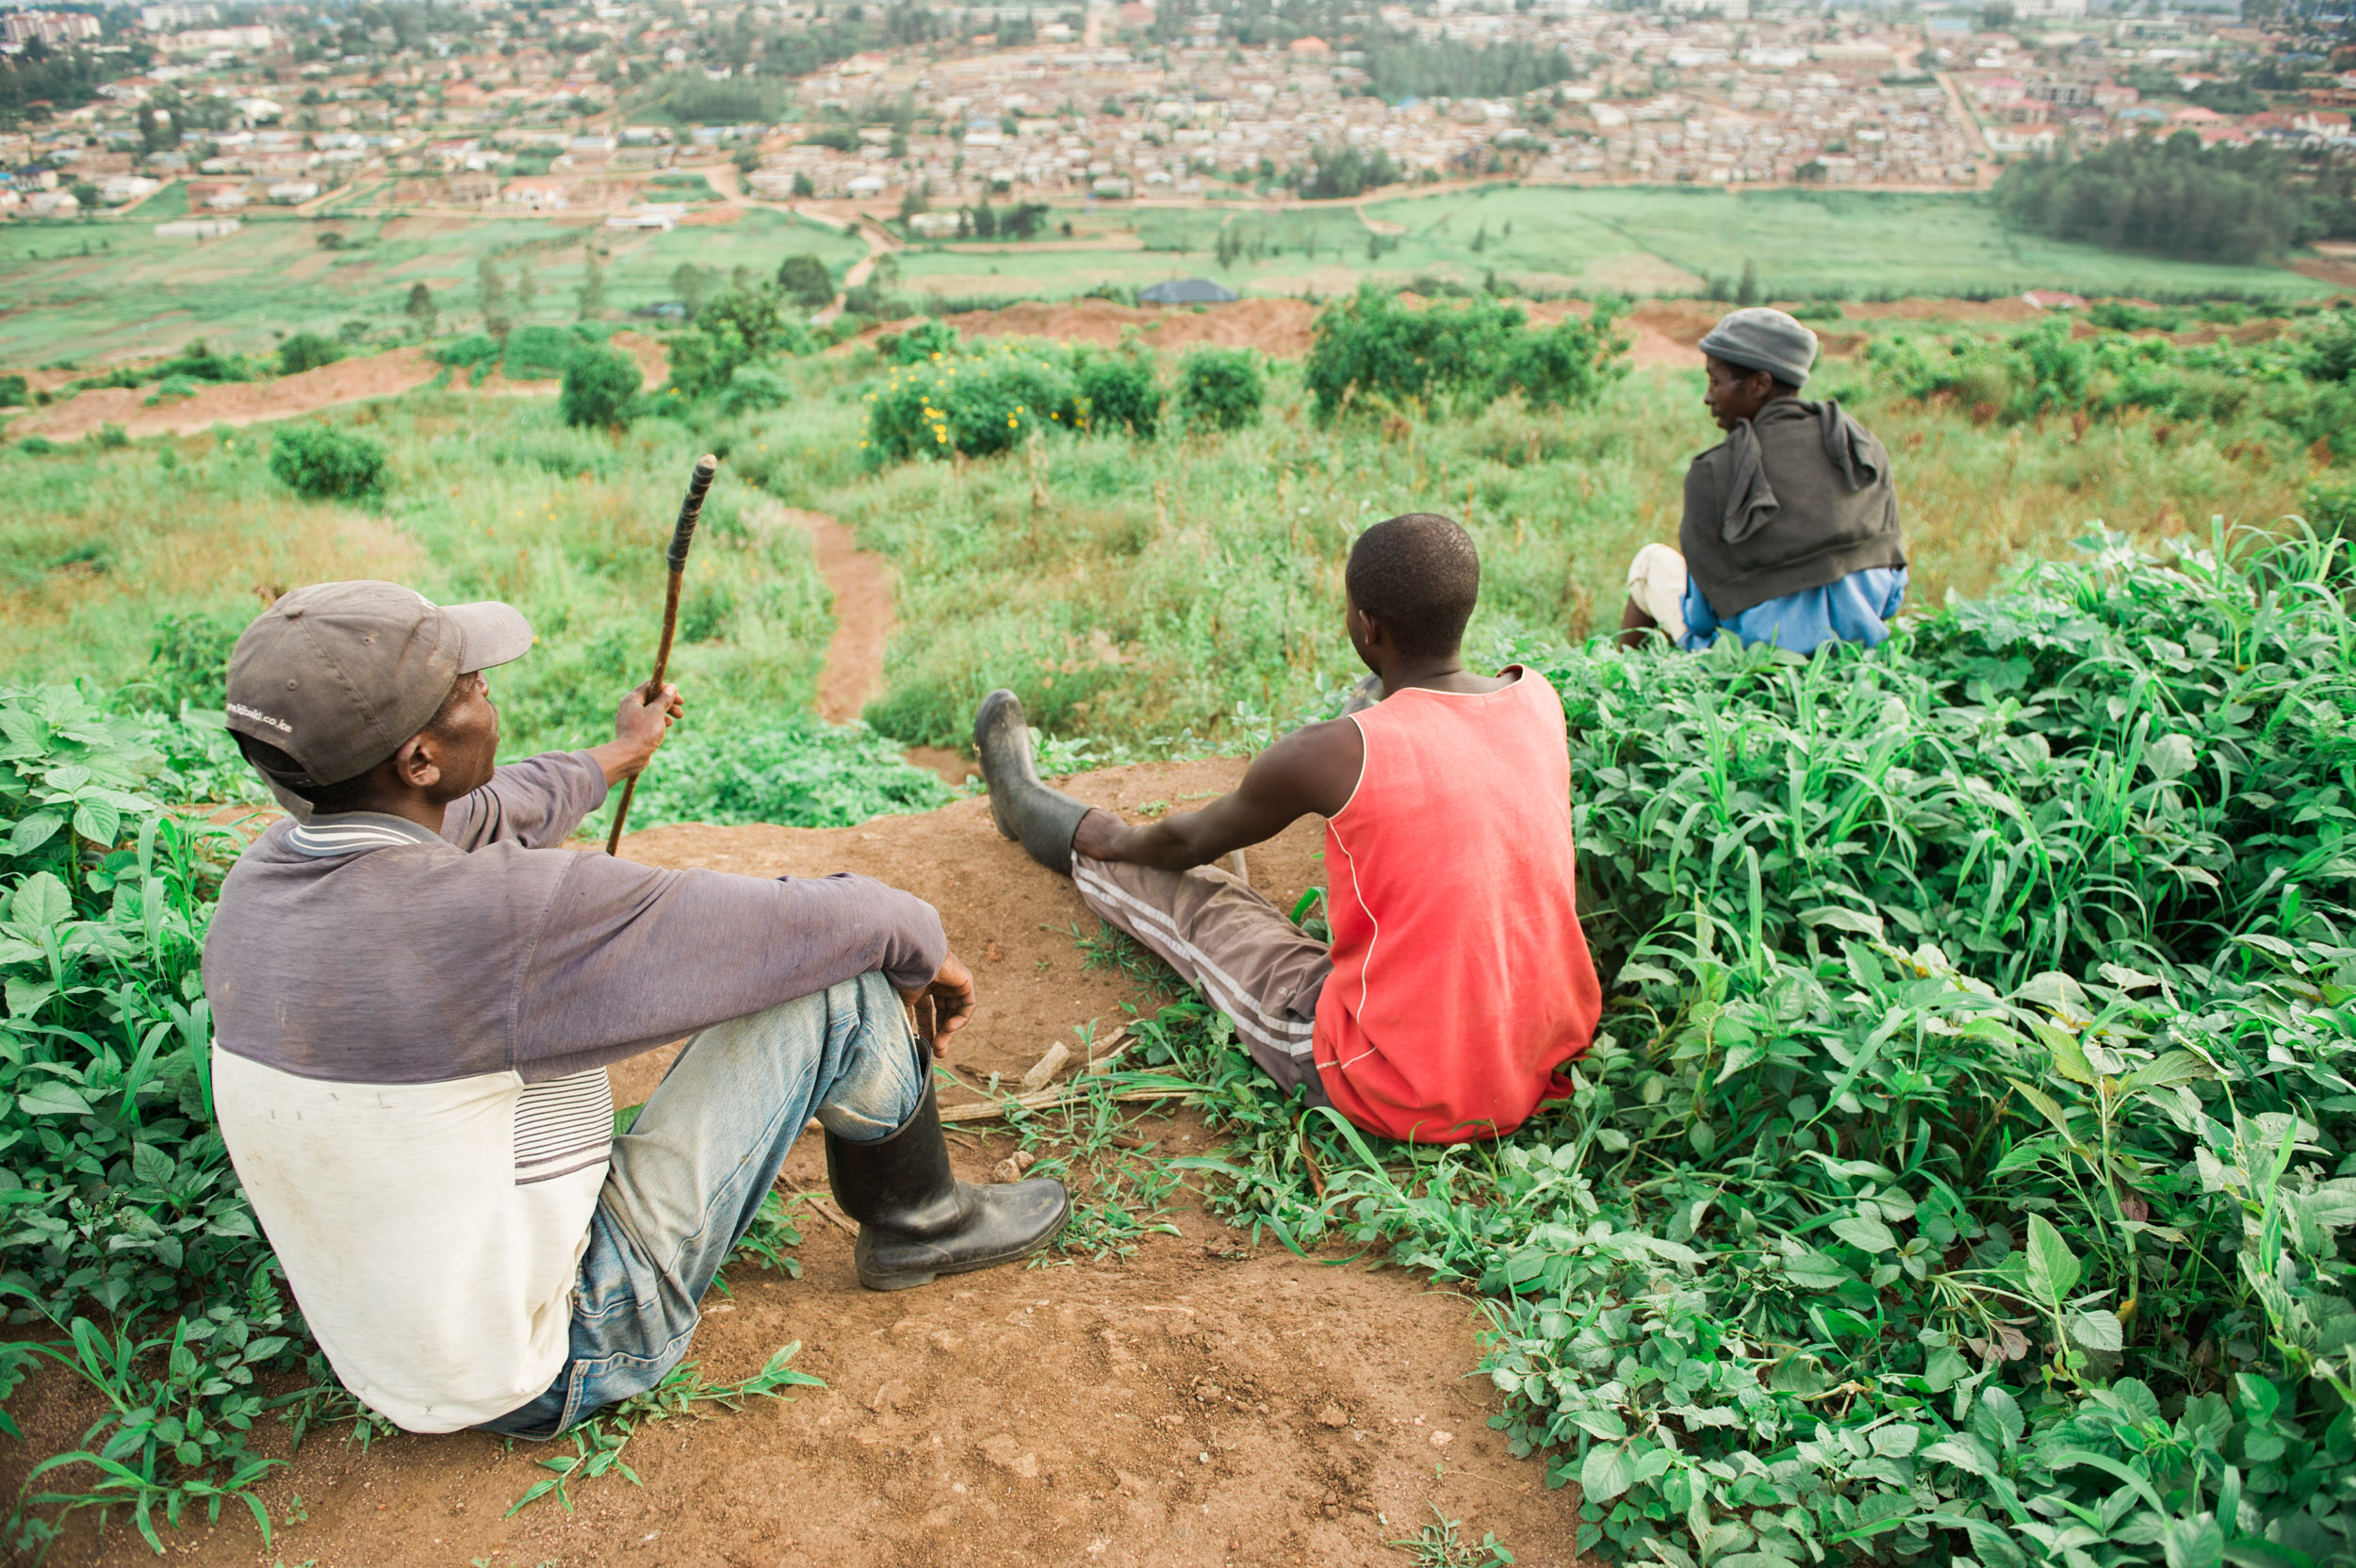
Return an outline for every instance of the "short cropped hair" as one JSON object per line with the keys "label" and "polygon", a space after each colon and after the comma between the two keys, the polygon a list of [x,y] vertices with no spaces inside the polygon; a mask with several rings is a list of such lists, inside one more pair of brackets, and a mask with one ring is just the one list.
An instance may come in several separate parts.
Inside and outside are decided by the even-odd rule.
{"label": "short cropped hair", "polygon": [[1435,514],[1420,513],[1393,516],[1367,529],[1351,547],[1344,580],[1355,607],[1383,625],[1403,651],[1421,657],[1443,655],[1455,651],[1479,598],[1480,567],[1477,550],[1467,531],[1453,519]]}

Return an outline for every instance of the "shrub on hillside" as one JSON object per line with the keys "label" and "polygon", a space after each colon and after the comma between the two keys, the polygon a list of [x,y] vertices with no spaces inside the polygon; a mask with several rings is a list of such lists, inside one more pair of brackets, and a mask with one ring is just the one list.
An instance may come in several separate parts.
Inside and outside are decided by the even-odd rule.
{"label": "shrub on hillside", "polygon": [[671,339],[671,384],[689,398],[716,393],[727,386],[738,368],[779,353],[803,354],[813,351],[815,344],[807,326],[785,312],[783,295],[773,286],[728,289],[713,297],[696,313],[693,326]]}
{"label": "shrub on hillside", "polygon": [[1106,354],[1081,349],[1074,351],[1075,377],[1088,428],[1102,432],[1126,432],[1148,440],[1155,435],[1166,396],[1157,383],[1151,356],[1136,352]]}
{"label": "shrub on hillside", "polygon": [[332,364],[346,356],[344,347],[336,340],[319,334],[304,332],[290,335],[279,345],[278,366],[281,375],[293,375]]}
{"label": "shrub on hillside", "polygon": [[1531,329],[1522,307],[1485,299],[1430,303],[1411,310],[1394,293],[1368,283],[1350,298],[1334,302],[1320,311],[1303,377],[1318,420],[1329,421],[1347,407],[1408,405],[1469,414],[1513,391],[1535,408],[1585,406],[1626,369],[1627,339],[1612,330],[1622,304],[1610,297],[1596,302],[1589,318],[1567,317],[1551,328]]}
{"label": "shrub on hillside", "polygon": [[562,377],[577,354],[585,347],[584,340],[569,329],[544,324],[516,327],[507,336],[500,365],[501,372],[511,381],[550,380]]}
{"label": "shrub on hillside", "polygon": [[885,363],[899,365],[920,364],[938,355],[955,354],[959,349],[960,337],[957,330],[944,321],[928,318],[900,333],[880,335],[875,345]]}
{"label": "shrub on hillside", "polygon": [[737,368],[718,399],[723,411],[732,415],[781,407],[794,400],[794,391],[792,382],[777,371],[758,366],[744,366]]}
{"label": "shrub on hillside", "polygon": [[1266,383],[1257,353],[1253,350],[1203,347],[1191,351],[1181,363],[1174,409],[1187,430],[1231,431],[1244,428],[1259,420],[1266,392]]}
{"label": "shrub on hillside", "polygon": [[987,456],[1021,445],[1032,432],[1081,428],[1082,416],[1077,390],[1062,351],[1055,346],[997,341],[970,355],[893,368],[879,387],[869,393],[868,434],[862,444],[872,464],[916,456]]}
{"label": "shrub on hillside", "polygon": [[30,402],[30,395],[27,378],[21,374],[0,375],[0,407],[24,406]]}
{"label": "shrub on hillside", "polygon": [[469,384],[478,382],[497,368],[502,350],[499,340],[485,333],[468,333],[431,351],[432,357],[453,371],[469,371]]}
{"label": "shrub on hillside", "polygon": [[835,292],[833,279],[824,262],[814,254],[804,253],[786,256],[780,264],[777,278],[777,286],[785,297],[806,311],[821,310],[831,302]]}
{"label": "shrub on hillside", "polygon": [[311,498],[354,498],[377,493],[383,486],[387,455],[384,447],[370,438],[321,423],[306,423],[281,429],[273,438],[268,463],[274,476],[296,492]]}
{"label": "shrub on hillside", "polygon": [[630,424],[633,400],[644,380],[636,361],[617,350],[581,344],[564,369],[559,408],[567,425],[622,430]]}

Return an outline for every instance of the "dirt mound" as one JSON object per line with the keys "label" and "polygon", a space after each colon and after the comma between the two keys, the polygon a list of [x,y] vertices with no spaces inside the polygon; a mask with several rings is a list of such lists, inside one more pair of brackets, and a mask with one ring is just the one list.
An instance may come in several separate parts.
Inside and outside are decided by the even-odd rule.
{"label": "dirt mound", "polygon": [[639,367],[645,386],[650,388],[663,384],[668,377],[668,353],[666,345],[655,338],[631,330],[615,332],[609,340],[611,347],[629,354]]}
{"label": "dirt mound", "polygon": [[1101,300],[1022,303],[995,311],[967,312],[944,318],[968,337],[1035,336],[1110,346],[1119,343],[1125,329],[1136,326],[1154,348],[1184,348],[1205,344],[1222,347],[1252,347],[1281,357],[1298,357],[1308,352],[1316,307],[1304,301],[1285,298],[1256,298],[1202,307],[1153,308],[1130,307]]}
{"label": "dirt mound", "polygon": [[266,382],[210,384],[190,398],[148,407],[145,401],[155,389],[93,389],[19,419],[11,429],[14,436],[40,435],[55,440],[79,439],[107,423],[121,424],[131,436],[199,433],[218,423],[236,426],[296,416],[329,405],[402,393],[432,379],[442,368],[417,348],[402,348],[365,358],[345,359],[319,368]]}
{"label": "dirt mound", "polygon": [[[1396,1267],[1376,1272],[1261,1249],[1183,1202],[1129,1260],[997,1270],[886,1297],[857,1288],[846,1232],[807,1214],[798,1281],[739,1266],[708,1301],[695,1353],[712,1377],[745,1377],[786,1342],[827,1386],[708,1421],[645,1428],[626,1454],[645,1487],[611,1476],[581,1487],[569,1515],[549,1499],[504,1519],[551,1450],[472,1434],[395,1438],[366,1455],[320,1434],[261,1488],[276,1521],[303,1507],[267,1550],[241,1509],[165,1537],[176,1560],[205,1564],[339,1564],[893,1565],[979,1563],[1390,1565],[1436,1504],[1475,1541],[1494,1530],[1526,1566],[1574,1563],[1575,1492],[1546,1490],[1538,1463],[1514,1460],[1486,1423],[1498,1396],[1473,1369],[1483,1318],[1476,1304]],[[630,836],[630,858],[767,875],[851,870],[885,876],[933,901],[978,976],[981,1008],[950,1060],[967,1081],[1019,1072],[1075,1024],[1119,1021],[1124,983],[1083,965],[1070,928],[1095,929],[1071,888],[996,834],[979,799],[843,830],[676,825]],[[1189,804],[1235,783],[1243,763],[1229,760],[1104,770],[1066,783],[1082,799],[1118,808]],[[33,1454],[71,1446],[96,1409],[54,1374],[13,1403]],[[1251,856],[1252,880],[1282,901],[1316,875],[1319,834],[1304,824]],[[127,1527],[95,1546],[78,1525],[57,1560],[136,1565],[155,1559]],[[1205,1152],[1212,1140],[1187,1115],[1132,1128],[1163,1154]],[[978,1180],[1011,1146],[970,1123],[951,1140],[960,1172]],[[618,1104],[643,1100],[667,1064],[667,1051],[614,1069]],[[786,1168],[789,1189],[824,1191],[823,1152],[806,1138]]]}

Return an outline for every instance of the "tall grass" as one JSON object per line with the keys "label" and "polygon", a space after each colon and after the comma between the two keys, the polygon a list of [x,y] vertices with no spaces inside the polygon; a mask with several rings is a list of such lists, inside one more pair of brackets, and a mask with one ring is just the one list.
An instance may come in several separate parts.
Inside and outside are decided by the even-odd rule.
{"label": "tall grass", "polygon": [[[443,602],[499,596],[532,619],[540,645],[497,679],[508,754],[607,739],[613,703],[649,666],[663,601],[662,550],[689,466],[709,433],[668,419],[645,420],[623,438],[564,427],[551,400],[487,399],[440,391],[335,413],[334,423],[365,429],[391,450],[384,494],[363,504],[301,500],[268,471],[269,432],[219,430],[208,435],[7,460],[6,474],[18,500],[0,536],[0,674],[18,680],[90,679],[112,688],[142,678],[156,621],[166,614],[205,613],[226,628],[241,626],[274,594],[305,581],[352,577],[395,578]],[[729,478],[712,495],[695,561],[673,670],[701,712],[784,716],[809,706],[831,626],[827,596],[803,531],[783,522],[757,490]],[[757,460],[761,437],[744,443]]]}
{"label": "tall grass", "polygon": [[[1483,552],[1484,584],[1476,637],[1529,629],[1571,638],[1617,622],[1627,562],[1644,542],[1675,540],[1687,463],[1721,437],[1700,404],[1698,374],[1644,371],[1618,384],[1593,409],[1558,416],[1502,402],[1471,420],[1313,426],[1296,368],[1279,365],[1262,423],[1230,434],[1055,437],[1030,456],[859,472],[842,457],[859,438],[855,388],[816,387],[762,476],[770,487],[842,517],[899,570],[902,631],[888,656],[889,694],[869,712],[872,723],[911,743],[957,744],[978,697],[994,685],[1015,685],[1043,727],[1133,744],[1185,735],[1230,737],[1238,708],[1287,715],[1313,702],[1350,659],[1338,627],[1339,568],[1358,530],[1397,511],[1442,510],[1465,521]],[[1988,589],[2015,557],[2060,555],[2093,518],[2146,541],[2209,525],[2268,527],[2299,505],[2313,467],[2303,447],[2278,428],[2252,421],[2164,426],[2137,414],[2083,427],[2063,415],[2004,429],[1976,423],[1968,412],[1869,393],[1857,410],[1894,450],[1917,606]]]}

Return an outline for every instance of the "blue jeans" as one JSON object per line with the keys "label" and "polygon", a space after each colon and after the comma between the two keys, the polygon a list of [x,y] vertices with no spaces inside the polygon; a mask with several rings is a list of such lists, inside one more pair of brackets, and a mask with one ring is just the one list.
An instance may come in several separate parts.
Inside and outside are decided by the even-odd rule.
{"label": "blue jeans", "polygon": [[880,972],[870,972],[828,989],[708,1028],[689,1040],[628,1133],[616,1137],[578,1278],[565,1366],[543,1395],[484,1426],[492,1431],[535,1440],[552,1439],[593,1413],[654,1386],[683,1357],[699,1319],[697,1302],[743,1237],[775,1182],[794,1139],[813,1115],[828,1131],[851,1142],[876,1142],[900,1127],[921,1103],[928,1070],[897,995]]}

